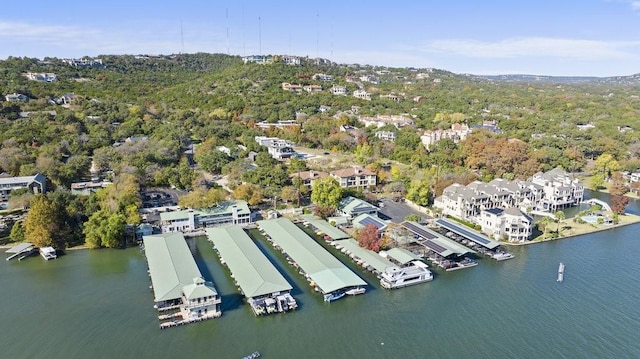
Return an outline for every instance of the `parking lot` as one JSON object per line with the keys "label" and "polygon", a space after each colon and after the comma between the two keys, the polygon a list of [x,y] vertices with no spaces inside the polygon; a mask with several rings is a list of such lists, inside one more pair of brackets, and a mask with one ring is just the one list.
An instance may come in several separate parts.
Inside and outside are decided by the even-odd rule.
{"label": "parking lot", "polygon": [[413,214],[417,214],[424,220],[430,219],[431,217],[423,213],[418,212],[405,203],[401,201],[395,201],[391,198],[381,198],[378,203],[378,207],[380,207],[379,216],[380,218],[393,221],[393,222],[398,223],[402,222],[408,215]]}

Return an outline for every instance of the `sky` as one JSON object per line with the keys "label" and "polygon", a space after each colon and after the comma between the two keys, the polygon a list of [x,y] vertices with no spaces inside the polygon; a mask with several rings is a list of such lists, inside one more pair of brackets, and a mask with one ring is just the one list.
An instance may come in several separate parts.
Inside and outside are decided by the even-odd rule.
{"label": "sky", "polygon": [[284,54],[326,58],[339,63],[351,63],[398,67],[436,68],[454,72],[483,75],[520,74],[563,76],[619,76],[640,73],[640,0],[447,0],[343,1],[188,0],[140,0],[96,2],[34,0],[29,2],[9,1],[3,3],[0,12],[0,59],[14,56],[67,58],[108,54],[165,54],[207,52],[245,56],[255,54]]}

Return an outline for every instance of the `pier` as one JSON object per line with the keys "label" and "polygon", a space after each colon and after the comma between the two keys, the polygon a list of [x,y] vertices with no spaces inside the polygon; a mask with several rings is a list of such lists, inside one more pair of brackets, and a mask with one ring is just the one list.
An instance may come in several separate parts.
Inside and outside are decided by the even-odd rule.
{"label": "pier", "polygon": [[17,257],[21,260],[30,255],[36,250],[33,245],[34,244],[28,243],[21,243],[7,250],[6,253],[11,254],[11,255],[6,258],[7,261],[11,260]]}

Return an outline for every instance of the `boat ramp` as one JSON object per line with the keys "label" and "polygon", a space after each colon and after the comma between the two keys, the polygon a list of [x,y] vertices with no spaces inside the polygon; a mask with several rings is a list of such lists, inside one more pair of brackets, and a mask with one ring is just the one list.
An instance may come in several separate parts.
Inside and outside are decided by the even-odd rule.
{"label": "boat ramp", "polygon": [[256,316],[289,311],[297,308],[297,303],[290,293],[292,287],[282,275],[261,251],[241,226],[235,225],[226,227],[219,227],[206,230],[208,238],[213,244],[221,262],[228,267],[239,290],[247,300]]}
{"label": "boat ramp", "polygon": [[338,299],[346,294],[354,295],[364,293],[367,283],[359,277],[291,221],[285,218],[258,221],[257,224],[261,232],[273,246],[284,254],[290,264],[298,269],[299,273],[304,276],[315,290],[323,294],[326,302]]}
{"label": "boat ramp", "polygon": [[412,221],[405,221],[400,224],[413,234],[415,242],[424,247],[426,254],[426,258],[434,264],[448,271],[473,267],[479,264],[467,256],[477,252],[452,240],[425,226]]}
{"label": "boat ramp", "polygon": [[445,218],[440,218],[435,221],[434,224],[448,231],[453,232],[451,238],[455,239],[471,247],[484,255],[488,256],[498,261],[514,258],[514,255],[503,250],[500,243],[489,238],[484,235],[473,231],[465,226]]}

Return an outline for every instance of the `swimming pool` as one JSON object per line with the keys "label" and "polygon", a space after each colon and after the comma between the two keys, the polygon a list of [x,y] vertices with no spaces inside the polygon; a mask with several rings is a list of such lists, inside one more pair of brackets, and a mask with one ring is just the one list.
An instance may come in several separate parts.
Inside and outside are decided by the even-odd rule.
{"label": "swimming pool", "polygon": [[595,216],[582,216],[581,219],[587,223],[596,223],[598,222],[598,218],[602,218],[601,217]]}

